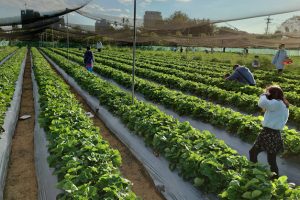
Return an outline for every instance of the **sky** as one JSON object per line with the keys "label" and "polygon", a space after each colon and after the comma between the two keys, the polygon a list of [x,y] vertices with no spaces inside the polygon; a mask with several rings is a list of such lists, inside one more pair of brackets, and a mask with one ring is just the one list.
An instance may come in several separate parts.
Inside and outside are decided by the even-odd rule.
{"label": "sky", "polygon": [[[169,17],[173,12],[180,10],[187,14],[191,18],[195,18],[199,19],[208,18],[212,20],[230,20],[260,16],[264,16],[236,21],[230,21],[225,23],[217,24],[220,26],[233,26],[240,30],[246,31],[250,33],[264,33],[266,26],[266,16],[271,15],[272,20],[270,26],[270,32],[275,31],[279,25],[287,19],[293,16],[300,15],[300,11],[292,12],[290,11],[300,10],[300,0],[229,0],[137,0],[137,17],[142,20],[145,11],[161,11],[163,18]],[[48,11],[73,7],[84,3],[88,0],[11,0],[0,0],[0,18],[20,15],[20,10],[25,8],[25,2],[27,8],[31,8],[38,9],[42,11]],[[106,15],[122,17],[133,17],[133,0],[93,0],[82,10],[97,18],[101,15]],[[72,23],[94,25],[95,21],[82,16],[76,13],[71,13],[68,20]],[[279,14],[277,13],[291,12],[284,14]]]}

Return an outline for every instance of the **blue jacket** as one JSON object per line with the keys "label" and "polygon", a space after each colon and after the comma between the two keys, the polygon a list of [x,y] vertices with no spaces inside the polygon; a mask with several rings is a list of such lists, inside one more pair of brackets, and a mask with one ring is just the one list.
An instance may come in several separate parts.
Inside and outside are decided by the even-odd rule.
{"label": "blue jacket", "polygon": [[242,66],[240,66],[236,68],[233,74],[228,77],[227,80],[235,80],[239,82],[251,85],[255,85],[256,83],[254,79],[253,75],[250,70],[246,67]]}
{"label": "blue jacket", "polygon": [[284,67],[283,61],[287,58],[288,58],[286,50],[282,49],[280,49],[280,51],[279,49],[273,58],[272,63],[273,64],[275,65],[277,69],[283,69]]}

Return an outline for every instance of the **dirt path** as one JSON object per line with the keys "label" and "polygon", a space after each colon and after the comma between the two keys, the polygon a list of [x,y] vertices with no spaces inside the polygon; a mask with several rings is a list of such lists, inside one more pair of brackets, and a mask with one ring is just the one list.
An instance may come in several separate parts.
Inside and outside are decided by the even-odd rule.
{"label": "dirt path", "polygon": [[[98,117],[93,117],[94,125],[100,128],[100,132],[104,139],[109,142],[110,146],[116,149],[121,153],[122,161],[122,165],[120,168],[123,176],[128,179],[133,183],[133,191],[140,197],[144,200],[163,200],[164,198],[157,190],[151,178],[145,169],[142,165],[134,156],[126,146],[117,138],[113,135],[105,125]],[[92,112],[96,116],[82,98],[82,97],[75,93],[75,94],[87,112]]]}
{"label": "dirt path", "polygon": [[[95,116],[93,119],[94,125],[100,128],[100,132],[103,138],[108,141],[111,147],[116,149],[120,152],[122,159],[122,165],[120,168],[122,175],[133,183],[133,189],[132,187],[133,192],[144,200],[164,200],[165,198],[157,190],[150,176],[143,166],[134,156],[126,146],[112,133],[110,131],[100,119],[96,115],[79,94],[70,86],[72,92],[77,98],[82,105],[86,112],[91,112]],[[56,71],[55,68],[52,69]],[[59,73],[56,74],[60,76]]]}
{"label": "dirt path", "polygon": [[37,186],[35,170],[34,157],[34,140],[33,136],[34,130],[34,107],[32,86],[31,75],[31,68],[30,55],[28,52],[27,57],[23,83],[23,89],[19,117],[26,114],[31,115],[31,118],[24,120],[20,120],[18,121],[14,136],[12,142],[12,147],[5,188],[4,195],[5,200],[37,200]]}

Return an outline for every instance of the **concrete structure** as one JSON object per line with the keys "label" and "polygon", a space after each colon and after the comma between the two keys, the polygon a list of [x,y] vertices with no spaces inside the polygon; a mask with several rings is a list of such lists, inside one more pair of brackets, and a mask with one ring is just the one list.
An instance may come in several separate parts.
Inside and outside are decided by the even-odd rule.
{"label": "concrete structure", "polygon": [[147,28],[155,28],[157,26],[161,25],[163,21],[162,17],[161,12],[153,11],[146,11],[144,15],[144,27]]}

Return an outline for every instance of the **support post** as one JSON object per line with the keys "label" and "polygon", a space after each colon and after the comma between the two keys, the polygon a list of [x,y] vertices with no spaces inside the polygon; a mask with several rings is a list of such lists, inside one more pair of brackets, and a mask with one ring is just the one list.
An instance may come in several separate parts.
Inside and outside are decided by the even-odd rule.
{"label": "support post", "polygon": [[137,32],[136,27],[136,0],[134,0],[134,28],[133,32],[134,30],[133,41],[133,57],[132,74],[132,104],[134,104],[134,98],[135,94],[134,96],[135,90],[135,72],[136,56],[136,36]]}

